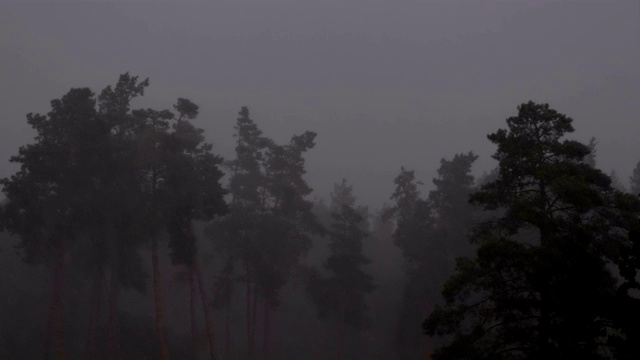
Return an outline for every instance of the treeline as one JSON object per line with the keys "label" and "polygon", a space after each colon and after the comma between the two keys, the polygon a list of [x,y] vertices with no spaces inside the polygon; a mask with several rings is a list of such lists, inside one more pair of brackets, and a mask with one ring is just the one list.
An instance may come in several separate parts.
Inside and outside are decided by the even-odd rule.
{"label": "treeline", "polygon": [[170,110],[131,109],[132,101],[143,94],[150,81],[126,74],[96,95],[88,88],[73,89],[52,103],[48,115],[28,114],[27,120],[37,133],[33,143],[22,146],[11,160],[21,169],[4,180],[0,224],[8,233],[0,252],[1,358],[112,359],[355,359],[359,358],[440,359],[632,359],[640,355],[640,287],[637,272],[640,267],[640,161],[634,171],[628,193],[616,178],[595,168],[595,140],[586,145],[565,137],[573,131],[572,119],[542,104],[523,103],[506,127],[487,136],[497,146],[498,168],[476,180],[471,171],[477,156],[469,151],[441,161],[432,191],[423,195],[413,171],[401,167],[389,205],[372,212],[360,203],[347,179],[335,184],[329,203],[311,198],[312,190],[306,181],[305,154],[315,146],[316,133],[307,130],[281,145],[264,135],[246,107],[241,108],[235,127],[235,158],[224,161],[205,140],[204,133],[190,122],[198,116],[199,106],[181,97]]}

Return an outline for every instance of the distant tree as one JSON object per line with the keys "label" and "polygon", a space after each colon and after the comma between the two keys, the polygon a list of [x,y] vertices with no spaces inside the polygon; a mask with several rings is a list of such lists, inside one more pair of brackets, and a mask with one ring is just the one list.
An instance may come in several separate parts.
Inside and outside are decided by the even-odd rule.
{"label": "distant tree", "polygon": [[334,183],[333,190],[330,194],[331,203],[329,210],[331,215],[331,219],[334,219],[334,214],[342,212],[344,205],[353,208],[362,217],[361,230],[366,233],[369,228],[369,221],[368,223],[369,212],[368,207],[356,204],[356,198],[353,192],[353,185],[349,184],[346,178],[343,178],[340,183]]}
{"label": "distant tree", "polygon": [[622,214],[620,204],[634,200],[611,188],[611,181],[605,174],[583,162],[590,149],[577,141],[563,140],[564,135],[573,131],[572,119],[553,110],[548,105],[529,102],[518,107],[518,115],[507,119],[508,129],[501,129],[487,137],[499,147],[493,158],[499,161],[499,176],[472,195],[472,201],[488,210],[501,210],[496,218],[480,225],[474,230],[473,240],[481,244],[475,258],[458,259],[456,274],[446,283],[443,293],[447,305],[433,311],[423,325],[429,335],[452,335],[452,342],[438,349],[432,356],[437,359],[519,359],[602,358],[611,316],[609,308],[615,293],[615,281],[606,266],[607,259],[618,261],[616,249],[628,240],[628,226],[617,222]]}
{"label": "distant tree", "polygon": [[333,202],[331,207],[333,222],[328,233],[330,240],[329,247],[330,253],[323,267],[330,273],[326,277],[314,272],[309,283],[308,291],[318,310],[319,318],[324,319],[332,319],[337,321],[337,335],[339,336],[340,350],[345,351],[344,341],[351,332],[348,328],[358,330],[371,326],[371,317],[364,297],[375,289],[372,277],[362,269],[371,262],[363,253],[363,241],[368,237],[363,228],[364,217],[355,205],[355,198],[351,192],[352,188],[345,181],[335,186],[331,196]]}
{"label": "distant tree", "polygon": [[640,195],[640,160],[636,165],[633,171],[632,175],[629,180],[630,182],[630,186],[629,190],[631,194],[633,194]]}
{"label": "distant tree", "polygon": [[597,142],[595,137],[592,137],[587,145],[587,147],[589,151],[589,153],[584,157],[583,162],[593,168],[597,167],[596,166],[596,158],[597,152],[596,150]]}
{"label": "distant tree", "polygon": [[428,199],[435,212],[437,226],[436,236],[442,244],[448,263],[452,265],[456,257],[467,254],[471,251],[467,236],[474,222],[475,213],[473,207],[469,202],[469,197],[474,187],[474,177],[471,173],[471,167],[478,157],[472,151],[465,154],[455,154],[452,160],[441,159],[438,177],[433,179],[435,189],[430,192]]}
{"label": "distant tree", "polygon": [[613,168],[609,174],[609,178],[611,179],[611,184],[613,188],[617,190],[622,192],[626,192],[627,190],[626,188],[619,178],[615,170]]}
{"label": "distant tree", "polygon": [[471,166],[478,157],[470,152],[465,154],[457,154],[450,160],[442,159],[438,171],[438,177],[433,179],[435,187],[425,200],[420,199],[417,190],[417,183],[412,172],[402,169],[395,182],[397,187],[393,197],[396,201],[397,226],[394,235],[396,243],[403,251],[408,263],[402,306],[397,332],[397,348],[402,358],[422,357],[429,346],[423,337],[413,330],[419,326],[421,320],[415,314],[428,314],[439,300],[436,294],[442,283],[452,273],[455,257],[467,254],[471,251],[466,236],[474,221],[474,211],[468,200],[474,185],[474,178],[471,174]]}
{"label": "distant tree", "polygon": [[258,246],[259,261],[257,263],[257,272],[256,285],[262,297],[264,306],[263,319],[263,342],[262,357],[266,359],[269,355],[270,312],[280,304],[279,293],[288,280],[292,270],[298,263],[301,256],[307,253],[311,245],[310,235],[322,233],[324,229],[319,224],[312,210],[314,204],[306,198],[312,191],[304,179],[306,172],[304,154],[315,146],[316,133],[308,131],[300,135],[294,135],[288,144],[278,145],[272,142],[269,144],[264,163],[266,186],[263,198],[266,203],[263,215],[259,223],[261,228]]}
{"label": "distant tree", "polygon": [[425,240],[433,226],[433,215],[432,210],[428,203],[419,197],[419,192],[417,188],[421,183],[415,179],[415,172],[401,168],[401,172],[395,179],[396,188],[391,198],[397,203],[391,210],[396,221],[396,229],[394,233],[394,243],[403,250],[404,257],[415,262],[422,262],[426,255],[426,242]]}
{"label": "distant tree", "polygon": [[389,209],[388,214],[395,219],[396,226],[393,234],[394,244],[400,248],[406,262],[405,267],[405,281],[403,289],[401,305],[394,344],[397,353],[400,358],[412,359],[423,356],[426,344],[420,333],[412,330],[419,326],[420,320],[415,318],[417,313],[428,313],[429,303],[429,285],[432,281],[426,281],[424,276],[429,273],[428,268],[429,238],[435,226],[435,219],[433,210],[428,201],[421,198],[417,186],[423,183],[416,180],[414,171],[401,167],[400,173],[394,180],[396,187],[391,197],[395,202],[395,206]]}

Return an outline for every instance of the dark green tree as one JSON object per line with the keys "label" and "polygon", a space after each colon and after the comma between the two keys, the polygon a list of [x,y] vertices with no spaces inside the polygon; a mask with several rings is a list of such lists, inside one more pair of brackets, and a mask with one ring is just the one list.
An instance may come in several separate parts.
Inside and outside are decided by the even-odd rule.
{"label": "dark green tree", "polygon": [[435,359],[525,359],[604,358],[607,331],[610,327],[610,306],[617,286],[606,266],[607,260],[619,261],[617,249],[628,239],[628,224],[620,223],[621,204],[632,200],[612,188],[609,177],[585,163],[583,158],[590,153],[589,147],[576,141],[562,139],[573,130],[572,119],[553,110],[548,105],[529,102],[518,107],[518,115],[507,119],[508,129],[501,129],[487,137],[499,147],[493,157],[500,162],[498,178],[486,184],[471,197],[472,201],[488,210],[498,210],[496,218],[479,225],[474,231],[473,240],[480,244],[475,258],[458,259],[455,275],[449,279],[444,288],[445,306],[436,308],[423,324],[428,335],[451,335],[451,342],[434,352]]}

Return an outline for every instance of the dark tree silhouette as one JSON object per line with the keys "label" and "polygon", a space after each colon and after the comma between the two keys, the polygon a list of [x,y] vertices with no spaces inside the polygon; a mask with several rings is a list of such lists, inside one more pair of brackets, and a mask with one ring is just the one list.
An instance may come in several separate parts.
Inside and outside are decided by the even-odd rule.
{"label": "dark tree silhouette", "polygon": [[628,240],[628,225],[618,221],[624,213],[620,204],[631,201],[629,197],[613,189],[609,177],[583,162],[590,149],[577,141],[563,140],[564,135],[573,131],[571,119],[544,105],[529,102],[518,107],[518,115],[507,119],[508,129],[501,129],[487,137],[499,147],[493,158],[499,161],[499,174],[497,179],[482,186],[481,190],[472,195],[472,201],[490,210],[501,210],[496,218],[480,225],[474,230],[473,240],[481,244],[475,258],[458,259],[456,274],[446,283],[443,292],[447,305],[435,309],[423,325],[429,335],[453,335],[452,342],[433,353],[436,359],[519,359],[602,358],[611,317],[609,307],[615,293],[615,282],[605,263],[608,258],[619,262],[615,249]]}
{"label": "dark tree silhouette", "polygon": [[186,266],[189,274],[190,300],[190,312],[194,357],[198,359],[199,351],[195,310],[196,294],[200,295],[202,304],[211,360],[216,359],[216,351],[212,320],[209,308],[209,301],[204,288],[200,263],[197,250],[197,240],[192,227],[192,220],[197,219],[210,221],[217,215],[222,215],[228,210],[223,198],[225,192],[220,183],[223,173],[218,169],[223,159],[211,153],[211,144],[204,143],[203,130],[196,128],[186,120],[195,119],[198,113],[198,106],[186,99],[180,98],[174,108],[178,113],[172,131],[166,135],[165,142],[166,151],[163,159],[166,163],[167,175],[161,187],[163,213],[169,236],[170,255],[174,264]]}

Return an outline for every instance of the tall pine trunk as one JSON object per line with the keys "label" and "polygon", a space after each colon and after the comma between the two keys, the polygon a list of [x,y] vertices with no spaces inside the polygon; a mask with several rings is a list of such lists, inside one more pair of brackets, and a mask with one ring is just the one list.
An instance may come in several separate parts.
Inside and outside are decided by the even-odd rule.
{"label": "tall pine trunk", "polygon": [[108,359],[119,359],[120,354],[119,354],[117,333],[119,312],[118,306],[119,288],[118,263],[118,259],[114,259],[111,266],[112,266],[109,284],[108,313],[108,346],[107,344],[108,352]]}
{"label": "tall pine trunk", "polygon": [[263,360],[268,360],[269,356],[269,333],[270,319],[269,317],[270,313],[269,304],[267,299],[265,296],[264,303],[264,308],[263,331]]}
{"label": "tall pine trunk", "polygon": [[225,351],[224,349],[225,356],[224,360],[233,360],[231,337],[231,305],[230,301],[227,307],[225,323]]}
{"label": "tall pine trunk", "polygon": [[197,325],[196,320],[195,308],[196,296],[195,271],[193,263],[189,268],[189,274],[190,296],[190,311],[191,331],[193,351],[193,360],[199,360],[199,341],[198,337],[199,337]]}
{"label": "tall pine trunk", "polygon": [[216,360],[216,354],[215,337],[214,326],[212,316],[210,309],[207,295],[204,287],[202,275],[202,271],[200,262],[199,258],[196,253],[194,257],[195,274],[197,278],[198,286],[201,298],[205,320],[205,326],[208,340],[209,344],[210,354],[210,360]]}
{"label": "tall pine trunk", "polygon": [[52,313],[51,318],[53,335],[58,360],[66,360],[65,337],[64,304],[64,263],[65,245],[63,236],[60,236],[55,239],[55,253],[54,276],[52,287]]}
{"label": "tall pine trunk", "polygon": [[160,284],[159,262],[158,255],[158,242],[157,238],[154,234],[151,239],[152,247],[152,257],[153,277],[154,299],[156,323],[156,330],[158,338],[159,352],[161,360],[169,360],[169,347],[166,339],[163,307],[162,290]]}
{"label": "tall pine trunk", "polygon": [[49,313],[47,317],[47,322],[45,336],[44,352],[43,357],[45,360],[49,360],[52,358],[51,353],[51,349],[54,336],[54,319],[55,305],[54,307],[55,299],[54,295],[55,291],[55,273],[51,281],[51,298],[50,309]]}
{"label": "tall pine trunk", "polygon": [[252,332],[251,311],[251,286],[248,260],[247,258],[246,271],[246,315],[247,337],[247,349],[248,355],[247,360],[253,360],[253,352],[252,335],[251,337]]}
{"label": "tall pine trunk", "polygon": [[95,359],[99,357],[97,353],[96,335],[98,331],[100,323],[101,292],[103,276],[102,269],[97,269],[94,275],[92,292],[91,297],[91,308],[89,318],[88,326],[85,349],[85,355],[87,359],[91,358]]}
{"label": "tall pine trunk", "polygon": [[[538,334],[539,358],[551,358],[552,354],[550,342],[549,344],[550,332],[549,295],[550,297],[549,280],[550,274],[545,270],[538,275],[542,278],[540,292],[540,321],[538,327]],[[540,248],[544,250],[548,250],[550,245],[549,242],[549,233],[546,220],[542,218],[542,222],[539,226],[540,236]],[[547,204],[546,193],[546,185],[544,182],[540,182],[538,186],[540,197],[538,206],[540,211],[546,211]]]}
{"label": "tall pine trunk", "polygon": [[256,342],[257,315],[257,311],[258,289],[257,290],[258,285],[255,281],[252,296],[253,296],[252,305],[251,324],[252,322],[250,338],[252,353],[253,357],[249,360],[253,360],[255,358]]}

